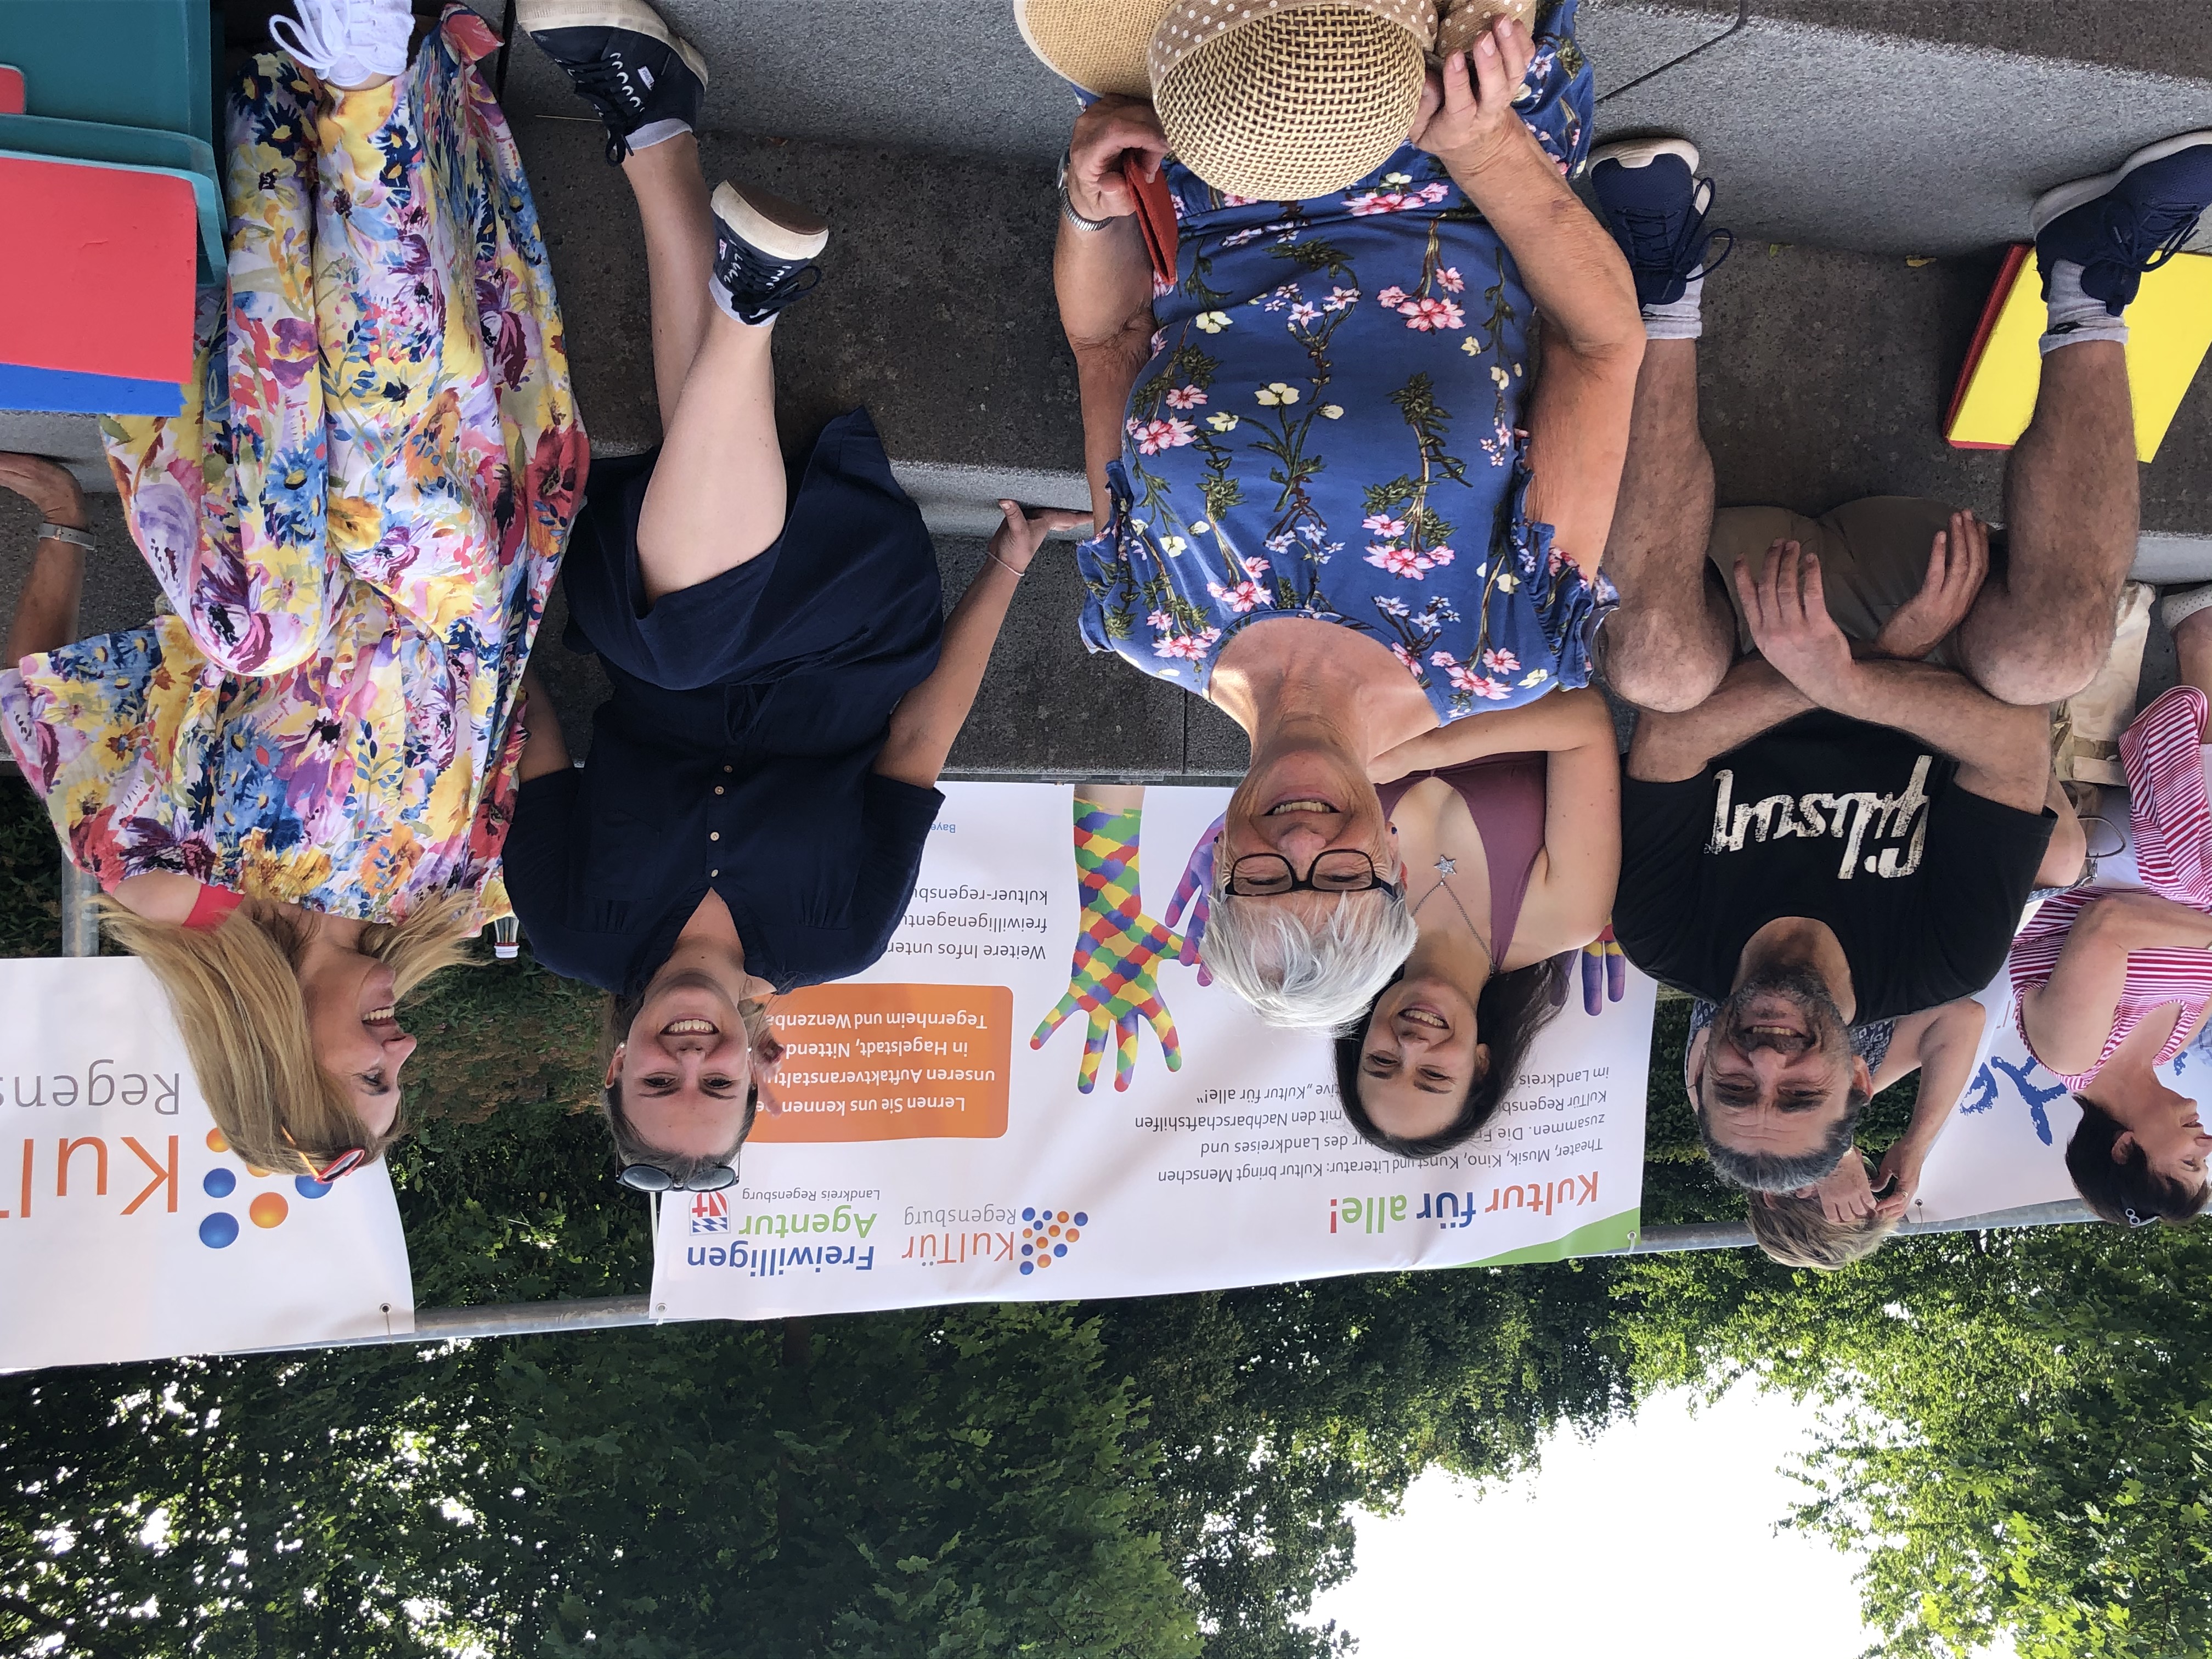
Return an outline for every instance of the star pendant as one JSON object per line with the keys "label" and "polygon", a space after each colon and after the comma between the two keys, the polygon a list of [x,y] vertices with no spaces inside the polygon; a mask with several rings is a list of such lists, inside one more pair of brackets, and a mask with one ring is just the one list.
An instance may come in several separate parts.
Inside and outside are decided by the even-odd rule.
{"label": "star pendant", "polygon": [[1435,862],[1435,866],[1441,877],[1449,877],[1455,872],[1455,860],[1448,857],[1439,857]]}

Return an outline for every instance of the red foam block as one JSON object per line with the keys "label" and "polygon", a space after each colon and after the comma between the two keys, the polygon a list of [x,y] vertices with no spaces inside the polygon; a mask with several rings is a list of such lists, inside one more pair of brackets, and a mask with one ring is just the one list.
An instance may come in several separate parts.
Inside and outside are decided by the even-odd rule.
{"label": "red foam block", "polygon": [[10,65],[0,64],[0,114],[22,114],[26,111],[24,76],[20,70]]}
{"label": "red foam block", "polygon": [[131,169],[0,155],[0,222],[7,226],[11,256],[0,262],[0,361],[27,367],[172,382],[185,380],[191,370],[198,231],[196,204],[187,181]]}

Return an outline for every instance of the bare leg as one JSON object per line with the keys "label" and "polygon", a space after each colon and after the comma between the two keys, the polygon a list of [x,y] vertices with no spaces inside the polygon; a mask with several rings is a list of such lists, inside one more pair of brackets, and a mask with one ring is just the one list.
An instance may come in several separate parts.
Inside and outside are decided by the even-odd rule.
{"label": "bare leg", "polygon": [[1713,468],[1699,428],[1695,341],[1655,340],[1649,342],[1638,374],[1626,464],[1602,568],[1620,590],[1620,604],[1601,625],[1598,653],[1600,669],[1618,696],[1642,708],[1665,713],[1686,712],[1705,702],[1725,674],[1734,656],[1736,630],[1728,603],[1707,579],[1707,546],[1713,522]]}
{"label": "bare leg", "polygon": [[2179,658],[2179,682],[2212,694],[2212,610],[2199,611],[2183,619],[2172,633]]}
{"label": "bare leg", "polygon": [[1957,638],[1966,669],[1992,696],[2028,706],[2061,701],[2084,688],[2102,665],[2112,642],[2119,591],[2135,556],[2139,527],[2139,480],[2132,411],[2123,346],[2113,341],[2088,341],[2061,348],[2045,357],[2034,420],[2011,453],[2005,489],[2008,545],[2002,578],[1994,569]]}
{"label": "bare leg", "polygon": [[775,417],[771,325],[747,326],[726,316],[713,301],[708,287],[715,232],[696,140],[689,133],[633,153],[623,165],[640,206],[647,244],[655,377],[664,428],[664,445],[646,494],[635,536],[648,602],[744,564],[771,545],[781,532],[787,505],[786,478]]}
{"label": "bare leg", "polygon": [[9,631],[0,666],[14,668],[26,657],[54,650],[77,640],[79,604],[83,584],[85,552],[75,544],[47,538],[39,543]]}
{"label": "bare leg", "polygon": [[708,287],[714,245],[709,190],[702,173],[696,136],[686,133],[630,154],[622,165],[639,205],[645,238],[650,299],[651,336],[657,399],[664,433],[672,428],[678,399],[715,311]]}
{"label": "bare leg", "polygon": [[[42,537],[36,544],[0,659],[0,668],[14,668],[26,657],[54,650],[76,641],[86,555],[79,545],[58,538]],[[0,490],[21,496],[44,520],[71,529],[84,529],[88,520],[82,491],[72,476],[57,463],[30,455],[0,452]]]}

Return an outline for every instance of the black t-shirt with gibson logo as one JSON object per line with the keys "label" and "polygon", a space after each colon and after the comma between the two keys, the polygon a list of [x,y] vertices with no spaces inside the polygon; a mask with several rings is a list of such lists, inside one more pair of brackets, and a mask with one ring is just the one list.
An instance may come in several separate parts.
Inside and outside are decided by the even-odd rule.
{"label": "black t-shirt with gibson logo", "polygon": [[2050,811],[2024,812],[1968,792],[1956,782],[1957,764],[1905,732],[1815,710],[1778,726],[1711,763],[1698,778],[1674,784],[1626,780],[1623,797],[1623,866],[1613,915],[1614,934],[1631,961],[1663,983],[1715,1002],[1729,994],[1745,943],[1766,923],[1792,915],[1824,921],[1836,934],[1851,969],[1859,1023],[1914,1013],[1984,988],[2001,969],[2057,819]]}

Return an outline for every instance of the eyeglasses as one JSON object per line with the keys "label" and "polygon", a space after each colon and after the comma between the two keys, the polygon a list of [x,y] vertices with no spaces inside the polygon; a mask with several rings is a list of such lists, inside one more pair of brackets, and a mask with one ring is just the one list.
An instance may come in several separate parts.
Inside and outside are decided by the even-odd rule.
{"label": "eyeglasses", "polygon": [[735,1165],[718,1164],[710,1166],[681,1180],[662,1167],[648,1164],[630,1164],[621,1168],[617,1179],[627,1188],[639,1192],[657,1193],[675,1190],[702,1192],[723,1190],[737,1183],[738,1176]]}
{"label": "eyeglasses", "polygon": [[1273,852],[1249,854],[1237,860],[1231,869],[1227,890],[1231,894],[1246,896],[1273,896],[1299,890],[1345,894],[1379,889],[1395,896],[1402,896],[1402,885],[1382,879],[1368,854],[1350,848],[1330,848],[1316,855],[1307,875],[1301,878],[1287,859]]}
{"label": "eyeglasses", "polygon": [[2162,1218],[2157,1215],[2142,1216],[2130,1206],[2123,1206],[2123,1212],[2130,1229],[2139,1228],[2154,1224]]}

